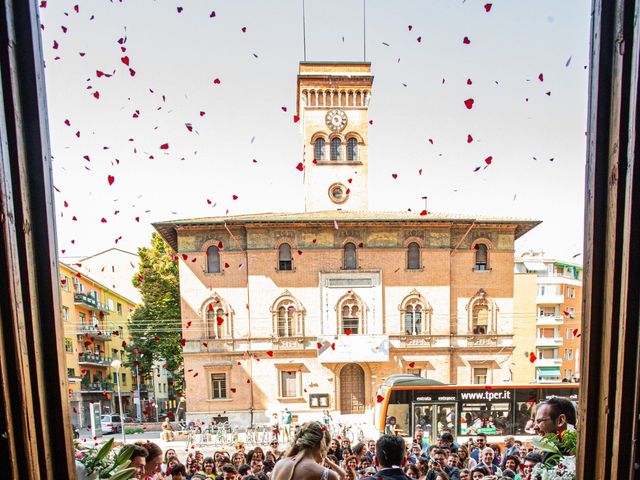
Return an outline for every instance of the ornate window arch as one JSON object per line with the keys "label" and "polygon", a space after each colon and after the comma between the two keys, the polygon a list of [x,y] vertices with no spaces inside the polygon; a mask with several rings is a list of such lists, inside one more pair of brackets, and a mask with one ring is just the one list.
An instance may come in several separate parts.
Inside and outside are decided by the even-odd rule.
{"label": "ornate window arch", "polygon": [[213,293],[202,305],[200,313],[204,323],[203,336],[212,339],[232,339],[234,330],[233,327],[233,320],[234,312],[231,306],[221,297],[217,293]]}
{"label": "ornate window arch", "polygon": [[468,333],[474,335],[495,335],[497,332],[497,315],[499,310],[497,305],[493,299],[481,288],[470,300],[466,307],[468,318]]}
{"label": "ornate window arch", "polygon": [[365,305],[360,296],[352,292],[346,294],[337,301],[336,308],[338,324],[338,334],[366,334],[366,316],[367,310]]}
{"label": "ornate window arch", "polygon": [[304,336],[305,332],[305,319],[306,310],[298,300],[286,289],[274,302],[270,308],[272,316],[272,335],[279,338],[297,336]]}
{"label": "ornate window arch", "polygon": [[489,240],[484,238],[478,238],[472,243],[472,247],[475,251],[474,266],[474,270],[479,271],[483,271],[490,270],[489,257],[489,252],[493,247]]}
{"label": "ornate window arch", "polygon": [[401,318],[401,325],[402,331],[408,335],[431,335],[432,321],[432,308],[428,301],[422,297],[418,291],[414,289],[403,300],[399,307]]}

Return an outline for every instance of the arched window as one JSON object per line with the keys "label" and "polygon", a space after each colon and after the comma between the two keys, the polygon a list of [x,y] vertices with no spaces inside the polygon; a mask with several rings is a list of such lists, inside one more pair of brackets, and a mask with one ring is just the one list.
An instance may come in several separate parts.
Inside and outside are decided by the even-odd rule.
{"label": "arched window", "polygon": [[325,159],[325,141],[323,138],[319,138],[315,141],[314,150],[314,157],[316,161],[324,161]]}
{"label": "arched window", "polygon": [[489,323],[489,309],[487,304],[479,302],[473,305],[472,314],[472,333],[478,335],[485,335],[488,333]]}
{"label": "arched window", "polygon": [[404,333],[408,335],[431,335],[431,321],[432,309],[429,303],[425,301],[418,291],[414,290],[403,300],[399,308],[401,313],[401,327]]}
{"label": "arched window", "polygon": [[419,244],[415,242],[411,242],[408,246],[407,259],[407,269],[421,269],[421,257],[420,248]]}
{"label": "arched window", "polygon": [[304,309],[295,298],[286,290],[283,295],[276,300],[270,309],[272,314],[273,322],[273,336],[279,338],[283,337],[304,336]]}
{"label": "arched window", "polygon": [[338,334],[346,334],[351,335],[364,334],[364,306],[360,298],[354,294],[349,294],[340,300],[336,308],[338,315]]}
{"label": "arched window", "polygon": [[475,252],[475,270],[488,270],[488,249],[486,244],[482,243],[479,243],[475,245],[476,254]]}
{"label": "arched window", "polygon": [[219,248],[216,246],[210,246],[207,250],[207,273],[220,273],[220,257]]}
{"label": "arched window", "polygon": [[350,138],[347,143],[347,160],[350,161],[357,161],[358,159],[358,154],[357,147],[358,143],[356,138]]}
{"label": "arched window", "polygon": [[357,269],[356,247],[354,243],[349,242],[344,245],[344,260],[343,258],[344,269],[349,270],[353,269]]}
{"label": "arched window", "polygon": [[223,308],[219,307],[207,307],[206,314],[207,337],[214,339],[220,339],[224,338],[225,329],[224,324],[227,320],[225,313]]}
{"label": "arched window", "polygon": [[331,140],[331,160],[334,161],[339,161],[342,159],[341,156],[341,149],[342,151],[341,141],[339,138],[335,138]]}
{"label": "arched window", "polygon": [[282,271],[292,271],[292,260],[291,249],[290,245],[286,243],[282,243],[279,247],[279,251],[278,256],[279,256],[278,263],[278,269]]}

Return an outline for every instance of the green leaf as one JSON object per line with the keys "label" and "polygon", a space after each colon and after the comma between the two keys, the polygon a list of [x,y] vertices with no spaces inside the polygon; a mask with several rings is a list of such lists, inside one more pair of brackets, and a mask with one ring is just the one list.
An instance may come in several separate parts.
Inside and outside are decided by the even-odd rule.
{"label": "green leaf", "polygon": [[125,480],[131,478],[134,473],[135,473],[136,469],[134,468],[129,468],[120,471],[110,477],[108,477],[112,480]]}
{"label": "green leaf", "polygon": [[112,437],[111,439],[102,446],[95,458],[93,464],[98,463],[103,460],[112,448],[114,443],[114,438]]}
{"label": "green leaf", "polygon": [[537,437],[531,438],[531,442],[534,447],[538,449],[546,452],[550,452],[556,454],[561,455],[560,451],[554,442],[554,441],[547,437],[548,436],[542,437]]}
{"label": "green leaf", "polygon": [[135,447],[132,445],[127,445],[121,450],[116,458],[116,465],[120,465],[124,464],[129,461],[134,451]]}

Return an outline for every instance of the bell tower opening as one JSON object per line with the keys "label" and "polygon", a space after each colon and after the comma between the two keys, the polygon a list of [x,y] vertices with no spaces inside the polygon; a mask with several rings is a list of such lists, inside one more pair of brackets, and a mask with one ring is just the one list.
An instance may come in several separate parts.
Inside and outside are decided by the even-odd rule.
{"label": "bell tower opening", "polygon": [[369,62],[300,62],[297,84],[297,108],[303,131],[305,168],[304,175],[305,211],[341,210],[364,211],[368,210],[368,108],[374,76]]}

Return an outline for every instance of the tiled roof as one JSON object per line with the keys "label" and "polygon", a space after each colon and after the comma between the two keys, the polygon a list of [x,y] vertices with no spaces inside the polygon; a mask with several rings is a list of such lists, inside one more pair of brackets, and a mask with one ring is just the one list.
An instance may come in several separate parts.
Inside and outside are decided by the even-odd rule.
{"label": "tiled roof", "polygon": [[333,225],[334,222],[351,224],[358,223],[381,223],[436,224],[440,223],[449,224],[501,224],[514,225],[516,229],[515,237],[517,239],[542,222],[538,220],[521,218],[455,214],[431,213],[423,216],[418,212],[382,212],[338,210],[334,211],[323,211],[296,213],[263,213],[229,216],[206,217],[158,222],[153,224],[156,229],[173,248],[177,251],[177,228],[191,226],[222,225],[277,224],[289,224],[294,223],[317,224],[327,223]]}

